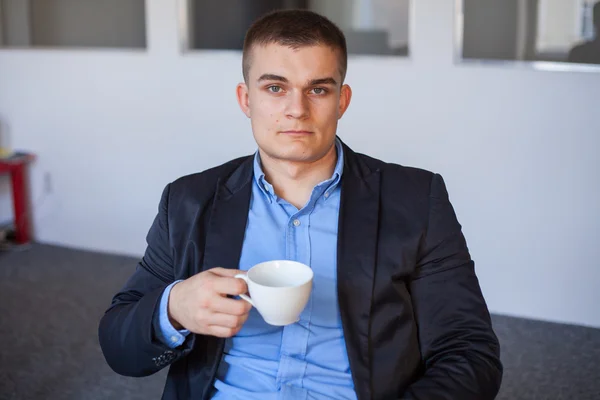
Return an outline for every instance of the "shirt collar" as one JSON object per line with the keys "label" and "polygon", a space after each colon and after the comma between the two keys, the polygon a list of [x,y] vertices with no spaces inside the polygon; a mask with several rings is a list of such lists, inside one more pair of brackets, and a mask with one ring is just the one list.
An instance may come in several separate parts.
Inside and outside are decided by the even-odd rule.
{"label": "shirt collar", "polygon": [[[340,140],[336,137],[335,143],[337,154],[337,159],[335,168],[331,178],[317,185],[318,186],[326,186],[327,191],[330,192],[339,184],[342,176],[344,164],[344,156],[343,147]],[[254,156],[254,178],[256,183],[262,192],[271,200],[275,198],[274,190],[271,184],[266,180],[264,172],[262,169],[259,152],[257,149]]]}

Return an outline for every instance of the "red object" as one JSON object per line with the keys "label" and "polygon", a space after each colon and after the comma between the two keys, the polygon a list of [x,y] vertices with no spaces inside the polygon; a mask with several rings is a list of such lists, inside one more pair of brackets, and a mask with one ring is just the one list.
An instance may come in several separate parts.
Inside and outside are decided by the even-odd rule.
{"label": "red object", "polygon": [[30,214],[27,202],[28,201],[25,183],[26,167],[35,157],[34,155],[25,153],[16,153],[8,158],[0,158],[0,173],[10,173],[12,186],[14,214],[15,222],[15,240],[17,244],[24,244],[30,242]]}

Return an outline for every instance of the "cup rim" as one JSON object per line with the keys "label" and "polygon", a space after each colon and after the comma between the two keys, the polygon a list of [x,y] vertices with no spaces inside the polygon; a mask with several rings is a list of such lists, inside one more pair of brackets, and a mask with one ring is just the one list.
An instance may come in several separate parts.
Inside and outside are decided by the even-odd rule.
{"label": "cup rim", "polygon": [[[314,271],[306,264],[297,261],[291,260],[279,259],[281,260],[271,260],[262,262],[254,265],[249,269],[246,272],[248,279],[255,285],[265,288],[276,290],[283,290],[287,289],[300,287],[310,282],[314,279]],[[307,270],[311,275],[306,279],[297,284],[293,285],[285,286],[281,287],[269,286],[261,284],[253,280],[250,276],[251,271],[256,268],[263,266],[266,264],[270,264],[276,262],[277,262],[295,265],[303,268]]]}

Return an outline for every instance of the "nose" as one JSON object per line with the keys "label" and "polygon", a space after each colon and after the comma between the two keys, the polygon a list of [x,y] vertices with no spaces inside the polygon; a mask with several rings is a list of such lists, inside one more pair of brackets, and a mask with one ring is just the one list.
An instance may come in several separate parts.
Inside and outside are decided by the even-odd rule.
{"label": "nose", "polygon": [[286,115],[288,118],[301,119],[307,118],[309,114],[309,107],[307,99],[305,95],[300,91],[296,91],[291,93],[288,97],[288,101],[286,109]]}

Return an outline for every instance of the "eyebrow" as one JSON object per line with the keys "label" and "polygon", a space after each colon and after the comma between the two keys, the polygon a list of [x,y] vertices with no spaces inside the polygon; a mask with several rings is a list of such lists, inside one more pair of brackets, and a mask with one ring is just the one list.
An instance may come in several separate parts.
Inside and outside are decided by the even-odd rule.
{"label": "eyebrow", "polygon": [[272,74],[263,74],[258,80],[258,82],[265,81],[265,80],[274,81],[278,81],[286,83],[288,82],[288,79],[284,77],[278,75]]}
{"label": "eyebrow", "polygon": [[323,78],[311,80],[310,83],[311,86],[316,85],[331,85],[336,86],[337,84],[336,80],[335,79],[331,77],[326,77],[328,78]]}
{"label": "eyebrow", "polygon": [[[262,74],[258,80],[258,82],[265,81],[277,81],[285,83],[289,82],[287,78],[278,75],[272,74]],[[338,85],[335,79],[331,77],[324,78],[314,79],[308,82],[310,86],[319,85]]]}

